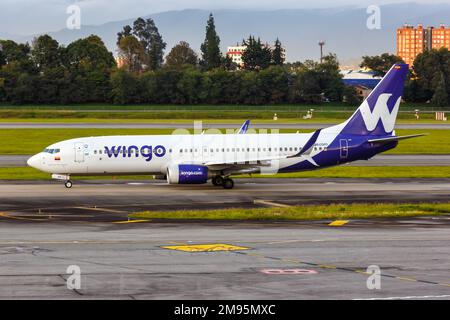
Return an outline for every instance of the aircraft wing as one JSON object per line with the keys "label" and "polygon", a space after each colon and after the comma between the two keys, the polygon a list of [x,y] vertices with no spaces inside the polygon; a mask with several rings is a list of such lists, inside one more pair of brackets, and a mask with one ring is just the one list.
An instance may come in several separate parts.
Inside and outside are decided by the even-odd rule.
{"label": "aircraft wing", "polygon": [[247,158],[237,159],[221,161],[207,161],[203,164],[208,167],[213,166],[237,166],[235,165],[241,166],[239,165],[246,166],[254,166],[269,165],[268,163],[271,161],[279,160],[288,158],[288,156],[273,156],[275,157]]}

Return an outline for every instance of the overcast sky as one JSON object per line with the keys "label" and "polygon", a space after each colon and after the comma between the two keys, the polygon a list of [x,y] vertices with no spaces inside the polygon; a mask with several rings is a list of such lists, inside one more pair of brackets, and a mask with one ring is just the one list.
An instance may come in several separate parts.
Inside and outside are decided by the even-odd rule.
{"label": "overcast sky", "polygon": [[58,30],[65,27],[67,18],[66,9],[70,4],[78,4],[82,10],[82,24],[100,24],[111,21],[115,21],[169,10],[196,9],[243,9],[247,8],[256,9],[275,9],[324,7],[346,5],[367,6],[371,4],[383,4],[404,2],[443,3],[450,0],[326,0],[276,0],[199,0],[0,0],[0,34],[16,34],[25,35]]}

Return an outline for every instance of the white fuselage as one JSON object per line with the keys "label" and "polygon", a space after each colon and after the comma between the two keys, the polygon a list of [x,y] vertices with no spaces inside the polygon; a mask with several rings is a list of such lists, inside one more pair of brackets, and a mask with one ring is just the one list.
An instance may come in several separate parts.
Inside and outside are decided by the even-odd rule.
{"label": "white fuselage", "polygon": [[[299,162],[299,158],[287,159],[283,157],[297,154],[313,134],[298,134],[242,134],[166,135],[88,137],[69,140],[57,143],[47,148],[50,152],[42,152],[32,157],[29,161],[30,165],[43,171],[55,174],[80,175],[121,174],[165,174],[168,166],[174,164],[217,164],[216,170],[221,170],[219,163],[250,163],[260,164],[266,159],[280,157],[279,161],[270,161],[272,169],[281,169]],[[329,134],[323,132],[316,143],[317,147],[313,150],[311,156],[325,151],[328,144],[337,136],[333,133]]]}

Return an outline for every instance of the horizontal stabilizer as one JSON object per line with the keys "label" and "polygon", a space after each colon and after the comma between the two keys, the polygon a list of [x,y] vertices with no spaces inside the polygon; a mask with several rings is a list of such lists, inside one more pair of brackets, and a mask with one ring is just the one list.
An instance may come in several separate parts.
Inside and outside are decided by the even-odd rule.
{"label": "horizontal stabilizer", "polygon": [[416,134],[414,135],[398,136],[394,136],[390,137],[373,139],[368,140],[368,142],[373,143],[387,143],[397,141],[414,138],[424,136],[427,134]]}

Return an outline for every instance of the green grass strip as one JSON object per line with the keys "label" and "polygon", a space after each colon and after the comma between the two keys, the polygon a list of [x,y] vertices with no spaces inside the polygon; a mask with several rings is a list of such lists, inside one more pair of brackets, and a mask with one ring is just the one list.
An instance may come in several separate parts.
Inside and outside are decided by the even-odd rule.
{"label": "green grass strip", "polygon": [[[54,143],[61,141],[75,138],[95,136],[120,135],[169,135],[174,131],[171,129],[78,129],[69,128],[67,129],[0,129],[0,154],[20,155],[21,154],[34,154],[40,152],[46,147]],[[450,130],[397,130],[397,135],[407,135],[421,133],[428,133],[429,135],[419,138],[401,141],[396,149],[388,152],[391,154],[450,154],[450,137]],[[279,130],[282,133],[296,132],[296,130]],[[304,134],[312,130],[301,130]]]}
{"label": "green grass strip", "polygon": [[211,220],[324,220],[347,219],[391,218],[426,216],[433,216],[444,215],[450,213],[450,203],[437,204],[433,203],[409,204],[343,204],[295,206],[286,208],[231,209],[200,211],[180,211],[158,212],[142,212],[131,214],[129,218],[138,219],[188,219]]}

